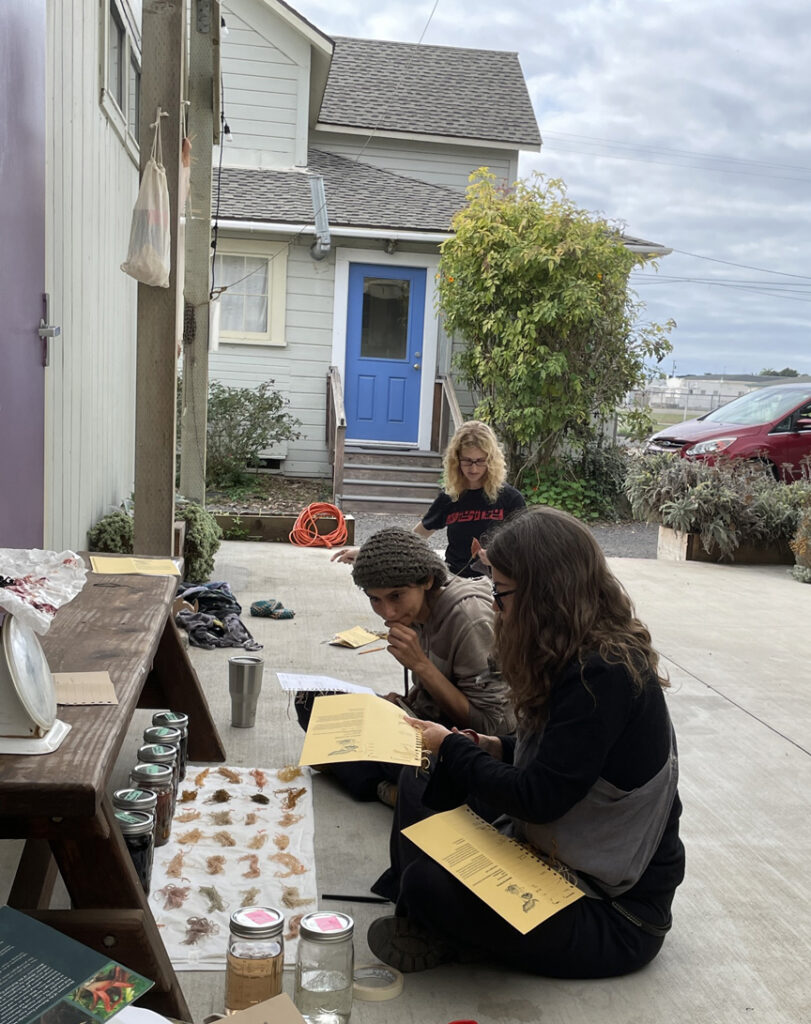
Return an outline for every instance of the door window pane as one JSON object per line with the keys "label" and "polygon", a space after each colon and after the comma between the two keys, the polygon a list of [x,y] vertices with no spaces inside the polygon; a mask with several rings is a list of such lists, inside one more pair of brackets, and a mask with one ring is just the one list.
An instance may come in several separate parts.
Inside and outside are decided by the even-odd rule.
{"label": "door window pane", "polygon": [[110,93],[120,108],[123,106],[123,60],[125,33],[114,0],[111,0],[109,11],[108,38],[108,79],[107,86]]}
{"label": "door window pane", "polygon": [[360,353],[362,358],[391,359],[407,359],[410,280],[365,277],[364,284]]}

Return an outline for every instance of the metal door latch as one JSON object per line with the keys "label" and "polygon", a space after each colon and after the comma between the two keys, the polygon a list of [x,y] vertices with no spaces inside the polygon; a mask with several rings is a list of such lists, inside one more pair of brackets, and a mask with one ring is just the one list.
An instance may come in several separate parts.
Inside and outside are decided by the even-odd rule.
{"label": "metal door latch", "polygon": [[48,322],[50,318],[49,313],[49,295],[45,294],[43,297],[44,315],[40,321],[37,333],[43,342],[43,357],[42,365],[47,367],[50,363],[50,339],[61,336],[61,327],[53,325]]}

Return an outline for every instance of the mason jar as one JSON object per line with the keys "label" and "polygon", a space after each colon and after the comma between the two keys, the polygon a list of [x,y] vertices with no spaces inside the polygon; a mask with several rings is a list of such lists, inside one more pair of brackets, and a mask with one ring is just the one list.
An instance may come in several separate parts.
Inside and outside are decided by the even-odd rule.
{"label": "mason jar", "polygon": [[114,810],[137,811],[150,813],[153,817],[153,835],[156,830],[156,814],[157,796],[153,791],[140,788],[124,788],[114,791],[112,798],[112,805]]}
{"label": "mason jar", "polygon": [[179,730],[181,735],[179,749],[179,759],[178,770],[179,781],[183,781],[186,776],[188,757],[188,732],[189,718],[186,713],[167,710],[154,713],[151,721],[153,726],[174,728]]}
{"label": "mason jar", "polygon": [[151,813],[143,811],[115,810],[114,815],[145,893],[149,895],[150,889],[154,848],[154,819]]}
{"label": "mason jar", "polygon": [[318,911],[307,914],[301,919],[295,973],[294,1002],[307,1024],[347,1024],[352,1009],[354,963],[353,935],[354,925],[352,918],[342,912]]}
{"label": "mason jar", "polygon": [[166,765],[170,768],[171,774],[172,796],[172,813],[174,814],[177,799],[179,779],[178,774],[178,747],[154,743],[148,743],[139,747],[137,753],[138,761],[144,763],[156,763]]}
{"label": "mason jar", "polygon": [[249,906],[233,912],[230,917],[226,969],[225,1010],[230,1013],[245,1009],[281,993],[284,958],[284,942],[283,938],[284,918],[281,912],[274,908],[257,906]]}
{"label": "mason jar", "polygon": [[167,843],[171,834],[173,811],[172,786],[172,770],[170,764],[150,763],[138,763],[131,769],[129,781],[133,788],[148,790],[156,794],[155,821],[155,846],[159,847]]}

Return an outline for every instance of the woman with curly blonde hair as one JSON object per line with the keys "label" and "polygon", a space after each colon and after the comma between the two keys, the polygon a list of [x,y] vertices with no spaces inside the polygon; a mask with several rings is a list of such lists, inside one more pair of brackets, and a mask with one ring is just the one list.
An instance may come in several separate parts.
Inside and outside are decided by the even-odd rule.
{"label": "woman with curly blonde hair", "polygon": [[[516,510],[525,507],[524,497],[518,490],[506,483],[506,464],[501,446],[491,427],[481,421],[471,420],[459,427],[447,445],[443,458],[444,488],[414,529],[418,536],[428,538],[437,530],[447,528],[447,545],[445,560],[452,574],[463,577],[475,577],[484,575],[475,561],[481,536]],[[359,548],[344,548],[331,557],[333,561],[353,563]]]}
{"label": "woman with curly blonde hair", "polygon": [[[435,761],[429,783],[413,790],[408,773],[403,773],[391,842],[392,865],[372,889],[396,902],[396,916],[376,920],[369,929],[368,946],[379,959],[403,971],[422,970],[444,962],[480,960],[551,977],[592,978],[622,975],[641,968],[657,955],[671,924],[671,902],[684,874],[684,851],[679,835],[678,758],[663,687],[667,685],[649,635],[587,526],[562,511],[539,505],[518,514],[488,538],[486,556],[491,568],[496,619],[495,651],[510,689],[519,726],[513,736],[482,736],[409,717]],[[404,839],[401,830],[420,818],[464,804],[568,874],[584,895],[522,935],[435,861]]]}

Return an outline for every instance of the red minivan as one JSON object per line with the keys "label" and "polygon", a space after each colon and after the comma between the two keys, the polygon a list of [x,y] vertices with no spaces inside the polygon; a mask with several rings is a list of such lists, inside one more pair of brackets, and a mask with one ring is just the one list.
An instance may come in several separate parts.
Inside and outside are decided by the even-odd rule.
{"label": "red minivan", "polygon": [[705,415],[676,424],[654,434],[646,444],[646,452],[678,452],[682,457],[711,460],[722,454],[727,457],[763,460],[771,465],[777,478],[792,480],[808,474],[808,464],[803,465],[802,460],[811,457],[811,385],[807,382],[764,387],[748,393]]}

